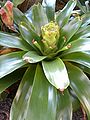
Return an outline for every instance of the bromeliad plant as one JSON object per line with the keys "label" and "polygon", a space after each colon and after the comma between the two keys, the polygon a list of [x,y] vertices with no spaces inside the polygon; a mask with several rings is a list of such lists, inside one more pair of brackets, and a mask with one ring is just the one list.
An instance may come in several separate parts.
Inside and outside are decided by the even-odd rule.
{"label": "bromeliad plant", "polygon": [[[12,48],[17,48],[18,51],[7,54],[0,56],[0,93],[18,80],[21,80],[20,85],[18,89],[11,108],[10,116],[10,120],[59,120],[63,119],[72,120],[73,105],[77,107],[77,103],[82,105],[86,112],[89,120],[90,118],[90,81],[88,77],[87,77],[85,73],[89,74],[90,72],[90,25],[85,23],[85,20],[88,19],[90,24],[90,16],[80,16],[77,13],[75,17],[72,16],[73,10],[77,4],[77,0],[70,0],[64,8],[56,13],[55,12],[55,0],[43,0],[42,5],[38,3],[38,4],[33,6],[25,15],[20,11],[16,8],[14,8],[14,24],[17,30],[17,33],[4,33],[0,32],[0,45],[5,46]],[[23,69],[27,69],[25,75]]]}

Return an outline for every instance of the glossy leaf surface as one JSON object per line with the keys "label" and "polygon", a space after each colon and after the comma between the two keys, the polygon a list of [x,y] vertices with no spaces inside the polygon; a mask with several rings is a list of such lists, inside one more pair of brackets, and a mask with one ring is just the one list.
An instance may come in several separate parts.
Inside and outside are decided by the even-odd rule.
{"label": "glossy leaf surface", "polygon": [[82,21],[81,22],[80,18],[77,17],[71,21],[64,26],[61,30],[61,36],[64,36],[66,40],[67,43],[73,35],[74,35],[81,25]]}
{"label": "glossy leaf surface", "polygon": [[67,66],[68,71],[70,80],[71,82],[70,87],[71,85],[71,87],[75,92],[78,98],[85,109],[87,113],[89,119],[90,117],[90,93],[89,95],[90,89],[90,81],[86,75],[77,67],[73,66],[73,65],[68,63]]}
{"label": "glossy leaf surface", "polygon": [[13,4],[16,6],[17,6],[25,1],[26,0],[13,0]]}
{"label": "glossy leaf surface", "polygon": [[36,66],[35,65],[31,65],[27,70],[25,73],[23,78],[18,89],[12,105],[10,115],[10,120],[26,120],[26,116],[28,109],[29,100],[31,96],[32,86],[34,77],[35,71]]}
{"label": "glossy leaf surface", "polygon": [[38,4],[33,6],[32,9],[32,22],[34,25],[39,36],[41,32],[41,27],[46,24],[48,23],[48,19],[45,12],[44,8],[42,6],[42,4],[41,6],[38,2]]}
{"label": "glossy leaf surface", "polygon": [[19,52],[10,53],[5,55],[0,56],[0,78],[1,78],[12,72],[17,69],[26,64],[25,60],[24,62],[22,58],[22,56],[26,53],[21,51]]}
{"label": "glossy leaf surface", "polygon": [[76,34],[71,38],[73,39],[69,41],[71,41],[76,40],[80,38],[85,38],[90,37],[90,25],[87,26],[83,27],[82,27],[78,30]]}
{"label": "glossy leaf surface", "polygon": [[68,90],[65,90],[63,94],[62,95],[59,91],[58,93],[57,102],[58,103],[57,110],[57,115],[56,120],[72,120],[72,103],[71,98],[69,94]]}
{"label": "glossy leaf surface", "polygon": [[18,25],[22,22],[24,22],[29,25],[30,25],[33,30],[34,30],[34,26],[32,24],[24,14],[24,13],[21,12],[18,8],[14,8],[13,10],[14,16],[14,20],[17,25]]}
{"label": "glossy leaf surface", "polygon": [[38,65],[36,69],[36,73],[35,74],[33,87],[31,97],[29,103],[28,110],[26,118],[26,120],[55,120],[56,115],[57,99],[56,89],[51,85],[50,84],[47,80],[40,65]]}
{"label": "glossy leaf surface", "polygon": [[35,41],[40,40],[40,38],[35,32],[35,30],[34,32],[30,26],[27,26],[29,25],[24,22],[21,22],[19,27],[22,37],[33,47],[34,47],[33,42],[33,41],[37,40]]}
{"label": "glossy leaf surface", "polygon": [[30,50],[31,46],[30,48],[30,45],[21,38],[20,38],[17,36],[15,36],[7,34],[0,32],[0,45],[13,48],[17,48],[25,51]]}
{"label": "glossy leaf surface", "polygon": [[76,53],[72,53],[65,56],[63,58],[64,61],[70,61],[78,63],[83,65],[89,68],[90,68],[90,56],[87,54],[82,52],[78,52]]}
{"label": "glossy leaf surface", "polygon": [[67,54],[75,52],[80,52],[84,51],[82,52],[89,51],[90,51],[90,38],[83,38],[76,40],[68,44],[69,45],[69,49],[64,52],[63,53],[63,57],[65,53],[66,54]]}
{"label": "glossy leaf surface", "polygon": [[62,60],[58,58],[52,61],[46,62],[48,61],[42,61],[42,64],[45,75],[49,82],[58,89],[63,90],[67,88],[69,84],[69,80],[66,68]]}
{"label": "glossy leaf surface", "polygon": [[63,10],[59,12],[56,18],[56,20],[58,23],[60,27],[63,27],[67,22],[68,24],[69,19],[71,15],[72,11],[76,5],[77,1],[78,0],[70,0],[63,9]]}
{"label": "glossy leaf surface", "polygon": [[23,60],[25,60],[30,63],[36,63],[41,61],[47,57],[45,56],[41,56],[38,54],[36,54],[38,53],[34,51],[30,51],[28,52],[23,56]]}
{"label": "glossy leaf surface", "polygon": [[53,21],[55,18],[54,19],[55,14],[54,16],[55,12],[55,6],[56,0],[43,0],[42,4],[45,10],[49,21]]}
{"label": "glossy leaf surface", "polygon": [[19,69],[6,76],[0,79],[0,93],[2,93],[5,89],[9,87],[13,84],[22,79],[23,75],[25,71],[24,69]]}
{"label": "glossy leaf surface", "polygon": [[84,27],[90,24],[90,13],[89,12],[87,13],[82,16],[82,20],[83,22],[82,27]]}

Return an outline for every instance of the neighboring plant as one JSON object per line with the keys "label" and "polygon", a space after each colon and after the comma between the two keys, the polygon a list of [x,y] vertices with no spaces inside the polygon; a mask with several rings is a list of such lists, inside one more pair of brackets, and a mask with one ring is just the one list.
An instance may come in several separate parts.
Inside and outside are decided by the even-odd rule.
{"label": "neighboring plant", "polygon": [[[59,120],[63,119],[72,120],[72,113],[75,106],[77,107],[78,104],[82,106],[86,112],[89,120],[90,118],[90,81],[88,77],[87,77],[85,73],[89,74],[90,72],[90,24],[89,26],[90,20],[90,16],[79,16],[78,13],[75,17],[71,17],[74,9],[77,3],[77,0],[70,0],[64,8],[56,13],[55,12],[55,4],[56,0],[43,0],[42,5],[39,3],[35,5],[27,12],[26,16],[20,11],[16,8],[14,8],[14,24],[17,31],[12,34],[0,32],[0,46],[6,46],[12,48],[17,48],[18,51],[3,55],[0,56],[0,93],[17,81],[21,79],[20,85],[18,89],[11,108],[10,116],[10,120]],[[87,19],[89,20],[88,24],[84,21]],[[26,70],[25,75],[22,69]]]}
{"label": "neighboring plant", "polygon": [[88,0],[79,0],[77,6],[79,7],[82,12],[82,13],[86,13],[90,12],[90,1]]}

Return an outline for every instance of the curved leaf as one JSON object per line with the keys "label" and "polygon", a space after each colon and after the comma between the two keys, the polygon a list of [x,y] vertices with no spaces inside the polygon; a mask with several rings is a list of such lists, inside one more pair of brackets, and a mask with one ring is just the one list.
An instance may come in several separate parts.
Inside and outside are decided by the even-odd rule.
{"label": "curved leaf", "polygon": [[63,27],[67,22],[68,24],[69,19],[71,15],[72,11],[76,5],[77,1],[78,0],[70,0],[63,9],[64,10],[60,11],[56,17],[56,19],[57,23],[61,26],[59,27]]}
{"label": "curved leaf", "polygon": [[12,85],[13,84],[22,79],[23,75],[25,71],[25,69],[19,69],[15,71],[8,75],[7,75],[4,77],[0,79],[0,94],[6,89]]}
{"label": "curved leaf", "polygon": [[87,113],[89,119],[90,117],[90,93],[89,95],[90,89],[90,81],[86,75],[77,67],[73,66],[73,65],[68,63],[67,66],[68,71],[71,83],[70,85],[71,87],[75,92],[78,98],[85,109]]}
{"label": "curved leaf", "polygon": [[87,14],[83,14],[82,17],[82,27],[84,27],[90,24],[90,13],[85,13]]}
{"label": "curved leaf", "polygon": [[26,0],[13,0],[13,4],[16,6],[17,6],[25,1]]}
{"label": "curved leaf", "polygon": [[31,46],[26,42],[23,40],[21,39],[23,38],[20,38],[17,36],[7,34],[0,32],[0,45],[13,48],[17,48],[25,51],[30,50]]}
{"label": "curved leaf", "polygon": [[58,58],[52,61],[46,62],[48,61],[42,61],[42,64],[45,75],[49,82],[58,89],[62,90],[66,89],[69,85],[69,80],[66,68],[62,60]]}
{"label": "curved leaf", "polygon": [[14,18],[15,23],[18,25],[22,22],[24,22],[30,26],[33,30],[35,30],[33,25],[23,13],[17,8],[13,8]]}
{"label": "curved leaf", "polygon": [[78,52],[76,53],[72,53],[67,55],[62,58],[64,61],[70,61],[78,63],[83,65],[89,68],[90,68],[90,56],[87,54],[82,52]]}
{"label": "curved leaf", "polygon": [[69,45],[68,51],[67,49],[64,53],[63,51],[62,57],[63,56],[70,53],[79,52],[83,52],[90,51],[90,38],[82,38],[77,40],[76,40],[72,42],[71,42],[67,45]]}
{"label": "curved leaf", "polygon": [[51,85],[49,83],[46,79],[46,78],[41,67],[40,66],[39,64],[36,69],[36,73],[35,74],[33,87],[31,97],[29,103],[28,110],[26,118],[26,120],[55,120],[56,115],[57,99],[57,90]]}
{"label": "curved leaf", "polygon": [[74,35],[70,41],[77,40],[77,39],[90,37],[90,25],[83,27],[80,28],[82,29],[79,29],[75,35]]}
{"label": "curved leaf", "polygon": [[69,93],[68,90],[65,90],[63,94],[62,94],[58,92],[57,103],[58,103],[57,108],[57,113],[56,120],[72,120],[72,101]]}
{"label": "curved leaf", "polygon": [[40,37],[34,32],[30,26],[27,26],[29,25],[24,22],[21,22],[19,26],[20,31],[23,38],[34,48],[35,48],[33,44],[33,40],[34,41],[40,40]]}
{"label": "curved leaf", "polygon": [[90,68],[87,67],[82,65],[82,64],[73,63],[76,64],[74,65],[80,68],[81,70],[82,68],[82,72],[83,71],[89,75],[90,73]]}
{"label": "curved leaf", "polygon": [[54,19],[55,14],[54,16],[55,10],[55,6],[56,0],[43,0],[42,4],[45,10],[49,21],[54,21],[55,17]]}
{"label": "curved leaf", "polygon": [[[86,13],[86,7],[81,4],[81,1],[78,0],[77,3],[77,5],[82,12],[85,13]],[[83,2],[84,4],[84,1]]]}
{"label": "curved leaf", "polygon": [[28,52],[23,56],[23,60],[24,60],[30,63],[36,63],[41,61],[47,57],[48,56],[41,56],[38,54],[36,54],[38,53],[34,51],[30,51]]}
{"label": "curved leaf", "polygon": [[24,62],[22,58],[22,56],[26,53],[21,51],[19,52],[10,53],[5,55],[0,56],[0,78],[1,78],[12,72],[17,69],[26,64],[25,60]]}
{"label": "curved leaf", "polygon": [[33,81],[35,72],[36,65],[31,65],[27,70],[25,73],[23,78],[18,89],[12,105],[10,113],[10,120],[26,120],[26,115],[28,111],[29,100],[31,96],[31,93]]}
{"label": "curved leaf", "polygon": [[77,17],[75,18],[65,25],[61,30],[61,36],[64,36],[66,40],[65,42],[68,43],[72,36],[74,35],[81,25],[82,21],[80,18]]}
{"label": "curved leaf", "polygon": [[34,25],[38,34],[39,36],[41,32],[41,27],[46,24],[48,23],[48,19],[46,15],[45,11],[41,4],[37,3],[39,4],[33,6],[32,9],[32,22]]}
{"label": "curved leaf", "polygon": [[25,13],[25,15],[32,24],[32,7],[28,9]]}

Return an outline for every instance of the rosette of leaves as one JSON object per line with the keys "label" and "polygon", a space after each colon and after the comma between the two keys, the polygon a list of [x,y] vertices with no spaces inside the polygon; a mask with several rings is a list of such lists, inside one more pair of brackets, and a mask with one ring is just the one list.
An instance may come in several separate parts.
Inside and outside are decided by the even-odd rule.
{"label": "rosette of leaves", "polygon": [[[90,17],[76,15],[75,17],[72,17],[72,13],[77,3],[77,0],[70,0],[63,9],[55,13],[55,4],[56,0],[43,0],[42,5],[39,3],[31,7],[31,8],[25,15],[20,11],[16,8],[14,8],[14,23],[17,27],[16,26],[18,33],[13,34],[5,33],[0,32],[0,45],[5,46],[12,48],[17,48],[18,51],[3,55],[0,56],[0,93],[11,85],[21,79],[20,85],[18,89],[11,108],[10,116],[10,120],[58,120],[63,119],[72,120],[72,113],[75,106],[82,105],[87,114],[89,120],[90,118],[90,81],[87,76],[90,72],[90,25],[85,23],[85,20],[88,19],[90,24]],[[23,68],[27,72],[21,71]]]}

